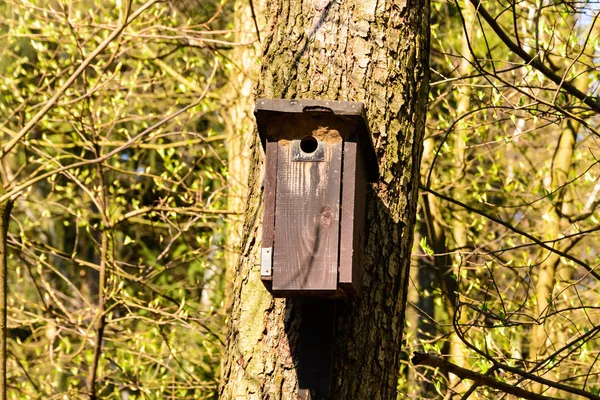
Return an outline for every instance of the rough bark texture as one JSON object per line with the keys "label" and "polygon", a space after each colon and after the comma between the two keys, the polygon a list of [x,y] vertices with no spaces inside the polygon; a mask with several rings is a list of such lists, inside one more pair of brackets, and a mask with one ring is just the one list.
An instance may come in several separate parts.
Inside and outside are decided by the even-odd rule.
{"label": "rough bark texture", "polygon": [[[363,292],[361,297],[345,303],[336,323],[336,340],[331,397],[346,399],[396,399],[410,250],[412,242],[428,87],[429,4],[426,0],[403,1],[397,0],[277,0],[267,3],[267,26],[258,97],[332,99],[362,101],[366,103],[381,173],[380,180],[369,188],[367,218],[367,245],[364,263]],[[260,185],[263,153],[256,139],[252,148],[254,156],[250,169],[248,206],[242,241],[242,255],[236,276],[220,399],[295,399],[297,394],[296,349],[301,318],[299,300],[273,299],[260,283],[259,262],[262,206]]]}

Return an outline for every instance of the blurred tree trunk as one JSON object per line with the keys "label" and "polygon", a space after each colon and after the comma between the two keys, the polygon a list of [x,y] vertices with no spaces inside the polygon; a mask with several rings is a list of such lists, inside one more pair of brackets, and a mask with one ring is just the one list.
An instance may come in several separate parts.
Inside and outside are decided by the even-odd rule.
{"label": "blurred tree trunk", "polygon": [[[425,351],[424,342],[430,343],[434,339],[438,329],[434,323],[435,308],[433,288],[437,285],[435,274],[434,257],[429,257],[420,249],[420,242],[422,238],[429,238],[422,204],[420,214],[423,218],[416,224],[414,236],[413,255],[410,268],[410,279],[407,292],[406,328],[408,331],[406,335],[410,341],[407,345],[410,351]],[[438,395],[432,382],[433,370],[428,368],[419,370],[411,365],[408,369],[407,388],[408,392],[421,395],[425,398],[432,398]],[[422,162],[425,166],[425,149]],[[426,201],[425,195],[421,197],[422,202]]]}
{"label": "blurred tree trunk", "polygon": [[[561,258],[556,253],[550,252],[543,259],[540,268],[536,290],[536,313],[541,323],[533,326],[532,336],[530,348],[530,357],[541,361],[544,356],[565,344],[565,337],[559,331],[554,332],[544,320],[553,307],[552,300],[554,293],[564,289],[563,283],[569,281],[572,273],[570,266],[562,265]],[[570,204],[568,197],[568,178],[572,165],[577,133],[580,124],[570,120],[565,120],[561,127],[562,128],[552,162],[551,172],[551,184],[550,189],[554,194],[546,216],[545,240],[552,241],[560,238],[571,223],[562,215],[569,214]],[[534,384],[534,391],[539,394],[543,390],[542,385]],[[557,370],[550,371],[551,379],[557,380]],[[561,276],[561,284],[555,285],[557,276]],[[555,246],[560,250],[560,242],[556,242]],[[588,81],[582,77],[581,81]],[[556,393],[552,390],[550,394]]]}
{"label": "blurred tree trunk", "polygon": [[[466,146],[471,130],[463,116],[472,110],[470,98],[472,88],[468,85],[458,86],[457,110],[456,108],[457,118],[462,118],[456,126],[455,137],[455,159],[454,178],[456,182],[463,181],[466,174],[467,162],[467,150]],[[466,214],[462,212],[453,212],[452,225],[452,234],[454,241],[455,253],[452,271],[457,281],[460,281],[461,268],[465,267],[465,261],[466,247],[468,243]],[[471,35],[475,11],[468,3],[462,9],[464,24],[462,35],[461,59],[458,68],[458,74],[462,77],[469,76],[473,70],[471,63],[473,58],[470,52],[469,43]],[[457,334],[453,333],[450,338],[450,353],[452,362],[461,367],[466,367],[464,352],[466,348]],[[452,313],[451,318],[456,318],[459,324],[467,323],[465,313],[461,313],[459,308],[457,313],[458,299],[454,296],[454,304],[447,310]],[[468,384],[451,373],[450,380],[453,390],[459,393],[464,393],[468,388]],[[465,197],[462,186],[453,192],[453,198],[463,201]],[[432,198],[432,202],[438,200]],[[457,290],[459,285],[455,285]]]}
{"label": "blurred tree trunk", "polygon": [[[252,2],[242,1],[236,2],[233,17],[233,25],[237,31],[234,42],[241,44],[247,44],[235,48],[230,56],[233,62],[230,66],[226,107],[226,111],[224,115],[227,137],[228,181],[228,209],[240,214],[233,214],[228,217],[225,246],[226,280],[228,286],[232,285],[234,278],[234,274],[239,258],[244,219],[243,213],[246,209],[248,192],[248,179],[251,161],[250,150],[255,132],[255,126],[253,114],[254,99],[253,92],[257,82],[260,69],[258,61],[260,56],[260,44],[256,29],[259,21],[259,16],[264,15],[264,6],[265,0],[253,0]],[[227,295],[232,293],[232,288],[228,287],[225,291]],[[257,18],[253,17],[252,7]]]}
{"label": "blurred tree trunk", "polygon": [[[8,331],[7,318],[7,301],[8,287],[7,283],[8,279],[7,256],[8,246],[7,241],[8,227],[13,203],[12,200],[6,200],[0,204],[0,296],[0,311],[1,315],[0,324],[0,400],[7,400],[7,335]],[[0,186],[0,195],[4,195],[5,191],[3,186]]]}
{"label": "blurred tree trunk", "polygon": [[[412,242],[428,87],[429,5],[426,1],[393,1],[349,0],[342,3],[332,1],[281,0],[270,2],[266,11],[269,30],[263,54],[258,96],[268,98],[305,98],[365,101],[379,161],[381,177],[369,190],[367,217],[368,231],[362,297],[346,302],[337,320],[331,397],[347,399],[396,399],[407,282]],[[228,338],[220,394],[223,399],[296,398],[298,390],[295,358],[300,320],[298,301],[272,298],[262,285],[259,274],[259,255],[262,209],[260,182],[262,159],[260,143],[255,138],[251,148],[253,156],[249,174],[249,191],[239,266],[236,272]]]}
{"label": "blurred tree trunk", "polygon": [[[560,256],[553,252],[547,252],[540,266],[536,290],[536,314],[541,323],[533,326],[529,357],[540,362],[546,355],[563,346],[566,342],[565,332],[558,327],[552,327],[545,319],[553,308],[553,297],[561,293],[565,296],[571,295],[578,296],[575,292],[566,291],[566,287],[571,279],[573,267],[566,262],[562,262]],[[551,194],[550,205],[545,217],[544,240],[551,241],[561,238],[572,224],[566,216],[572,214],[571,199],[569,193],[569,178],[570,172],[573,168],[575,147],[578,133],[581,124],[567,117],[560,126],[560,132],[552,160],[550,171],[550,185],[548,189]],[[584,74],[578,78],[576,86],[579,90],[588,91],[589,74]],[[560,381],[560,368],[551,370],[546,377],[555,381]],[[533,392],[542,393],[543,388],[541,384],[533,384]],[[562,251],[561,242],[555,242],[554,247]],[[547,394],[553,395],[557,393],[553,388]]]}

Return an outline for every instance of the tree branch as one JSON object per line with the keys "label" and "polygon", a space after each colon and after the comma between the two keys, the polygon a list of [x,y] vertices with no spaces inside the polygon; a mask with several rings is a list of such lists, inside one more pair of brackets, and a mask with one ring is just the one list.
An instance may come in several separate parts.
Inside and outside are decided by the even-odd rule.
{"label": "tree branch", "polygon": [[215,76],[218,65],[218,58],[215,58],[215,65],[208,80],[204,91],[198,99],[169,116],[165,118],[141,132],[110,152],[100,157],[94,159],[86,160],[63,166],[34,177],[4,193],[0,193],[0,204],[7,199],[20,194],[24,190],[36,183],[50,177],[72,169],[104,162],[108,159],[133,145],[146,135],[155,130],[159,127],[199,104],[205,97]]}
{"label": "tree branch", "polygon": [[468,379],[473,381],[479,385],[487,386],[518,397],[530,400],[556,400],[556,398],[546,396],[530,392],[521,388],[497,380],[488,376],[460,367],[448,361],[436,354],[420,352],[415,352],[411,362],[415,365],[423,365],[441,369],[449,372],[457,376],[462,379]]}
{"label": "tree branch", "polygon": [[257,21],[256,13],[255,12],[254,5],[252,0],[249,0],[249,3],[253,21],[255,26],[257,37],[259,42],[261,42],[260,31]]}
{"label": "tree branch", "polygon": [[526,63],[530,65],[567,92],[581,101],[597,113],[600,113],[600,103],[597,98],[591,97],[581,91],[574,85],[569,82],[565,82],[562,77],[558,75],[548,67],[542,63],[537,55],[533,56],[528,53],[520,46],[512,41],[496,21],[481,4],[480,0],[470,0],[478,12],[506,46]]}
{"label": "tree branch", "polygon": [[428,192],[451,203],[458,205],[468,211],[475,213],[501,225],[518,234],[527,238],[536,243],[536,244],[549,251],[567,259],[581,266],[597,279],[600,280],[600,274],[587,264],[586,263],[571,255],[562,251],[556,249],[548,245],[541,240],[526,232],[521,230],[502,220],[483,211],[477,209],[450,197],[437,192],[420,184],[420,189]]}

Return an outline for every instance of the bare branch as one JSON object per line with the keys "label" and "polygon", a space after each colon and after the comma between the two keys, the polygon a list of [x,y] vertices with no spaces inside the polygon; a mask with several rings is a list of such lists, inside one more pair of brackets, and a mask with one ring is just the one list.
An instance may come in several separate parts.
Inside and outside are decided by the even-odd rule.
{"label": "bare branch", "polygon": [[540,395],[500,381],[485,375],[460,367],[448,361],[436,354],[421,352],[415,352],[411,362],[415,365],[424,365],[442,369],[451,373],[462,379],[468,379],[474,381],[476,384],[490,387],[515,396],[531,400],[556,400],[557,398]]}
{"label": "bare branch", "polygon": [[157,0],[151,0],[133,13],[130,18],[125,17],[123,21],[118,26],[87,58],[83,61],[77,69],[66,81],[62,86],[37,114],[0,150],[0,159],[10,152],[15,145],[35,126],[58,101],[65,92],[86,69],[89,65],[125,28],[147,9],[156,3]]}

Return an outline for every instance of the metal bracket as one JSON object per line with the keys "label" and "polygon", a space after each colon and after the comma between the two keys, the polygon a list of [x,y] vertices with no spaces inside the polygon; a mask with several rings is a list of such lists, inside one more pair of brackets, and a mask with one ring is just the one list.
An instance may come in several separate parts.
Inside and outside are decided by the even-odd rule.
{"label": "metal bracket", "polygon": [[303,151],[301,147],[301,140],[292,140],[292,161],[305,162],[319,162],[325,160],[325,145],[322,141],[318,140],[317,142],[318,144],[316,149],[312,152],[308,153]]}
{"label": "metal bracket", "polygon": [[273,251],[272,247],[268,248],[261,248],[261,277],[271,277],[272,273],[272,261]]}

